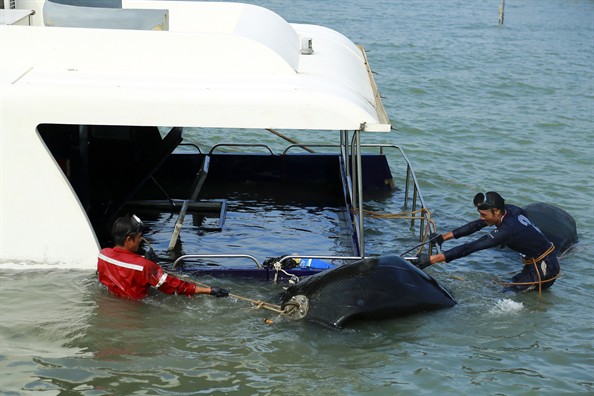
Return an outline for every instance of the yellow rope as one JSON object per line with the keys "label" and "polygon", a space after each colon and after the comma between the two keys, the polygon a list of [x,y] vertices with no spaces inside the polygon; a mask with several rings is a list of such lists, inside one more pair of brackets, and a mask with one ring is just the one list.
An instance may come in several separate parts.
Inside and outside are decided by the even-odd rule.
{"label": "yellow rope", "polygon": [[[431,218],[431,214],[429,210],[425,208],[409,212],[393,213],[382,213],[369,210],[363,209],[363,215],[367,217],[376,218],[385,218],[390,219],[394,218],[407,219],[412,219],[419,220],[423,219],[435,224]],[[427,215],[418,217],[414,215],[419,214],[419,213]],[[353,210],[354,213],[358,213],[358,211],[355,207]]]}
{"label": "yellow rope", "polygon": [[[284,314],[285,312],[280,306],[272,304],[259,300],[257,300],[242,296],[230,293],[229,296],[235,298],[242,300],[251,302],[255,306],[254,309],[259,309],[264,308],[276,312],[280,314]],[[211,287],[209,286],[177,274],[175,276],[184,281],[203,287]]]}
{"label": "yellow rope", "polygon": [[570,246],[558,257],[558,261],[559,260],[563,259],[565,255],[572,251],[573,249],[577,248],[577,244],[574,244]]}
{"label": "yellow rope", "polygon": [[561,272],[551,278],[544,280],[542,280],[540,273],[538,269],[538,263],[542,262],[545,258],[555,250],[555,246],[552,242],[550,246],[543,254],[536,258],[524,259],[523,261],[524,265],[533,265],[537,275],[539,281],[533,282],[513,282],[509,283],[495,282],[503,286],[511,286],[530,285],[534,285],[538,284],[539,296],[542,292],[542,284],[544,283],[553,281],[559,277]]}
{"label": "yellow rope", "polygon": [[524,259],[523,262],[525,265],[529,265],[533,263],[542,261],[543,259],[555,250],[555,246],[552,242],[550,246],[543,254],[542,253],[539,257],[535,258]]}
{"label": "yellow rope", "polygon": [[536,269],[538,274],[539,280],[540,281],[530,282],[510,282],[510,283],[495,281],[496,284],[503,286],[511,286],[530,285],[534,285],[539,284],[539,294],[540,296],[542,284],[544,283],[551,282],[558,278],[561,274],[561,272],[558,273],[558,274],[551,278],[545,280],[541,280],[540,275],[537,269]]}
{"label": "yellow rope", "polygon": [[[395,219],[418,220],[423,220],[427,221],[423,234],[421,242],[424,243],[430,233],[430,225],[433,225],[433,228],[436,229],[436,225],[435,221],[431,218],[431,214],[429,210],[425,208],[421,208],[421,209],[409,212],[393,213],[382,213],[369,210],[363,209],[363,215],[366,217],[384,219]],[[417,255],[422,252],[423,246],[420,246],[417,252]],[[358,210],[355,208],[353,208],[353,212],[358,215]],[[421,216],[416,216],[416,214],[421,214]]]}
{"label": "yellow rope", "polygon": [[[248,301],[255,305],[255,309],[263,308],[282,314],[288,313],[286,311],[282,310],[280,306],[264,302],[265,301],[256,300],[230,293],[229,296],[239,299],[243,300]],[[210,288],[210,286],[201,283],[194,280],[178,274],[172,276],[174,276],[182,280],[195,285],[206,288]],[[147,239],[143,238],[143,241],[148,245],[150,249],[154,251],[151,244]]]}

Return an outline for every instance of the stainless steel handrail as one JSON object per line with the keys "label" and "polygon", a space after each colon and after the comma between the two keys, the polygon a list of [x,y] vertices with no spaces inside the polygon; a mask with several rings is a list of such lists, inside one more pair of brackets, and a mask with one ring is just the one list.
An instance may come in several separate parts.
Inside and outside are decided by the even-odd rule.
{"label": "stainless steel handrail", "polygon": [[[186,254],[188,255],[183,255],[177,258],[172,265],[172,269],[175,269],[176,267],[181,261],[189,259],[212,258],[247,258],[253,261],[258,269],[262,269],[264,268],[257,259],[256,257],[248,254]],[[320,255],[288,255],[282,257],[277,260],[281,263],[289,259],[309,259],[332,260],[360,260],[367,257],[351,256]],[[331,265],[335,265],[333,262],[327,262]]]}
{"label": "stainless steel handrail", "polygon": [[199,153],[202,154],[202,152],[200,148],[197,144],[193,143],[185,143],[183,142],[178,145],[179,146],[188,146],[196,148]]}
{"label": "stainless steel handrail", "polygon": [[[339,149],[338,155],[344,159],[344,169],[347,174],[346,193],[351,205],[357,209],[359,215],[352,217],[353,224],[359,247],[360,256],[320,256],[316,255],[294,256],[286,256],[279,260],[281,262],[289,258],[313,258],[333,260],[353,260],[365,258],[365,246],[362,199],[362,164],[360,160],[363,149],[375,148],[379,149],[380,154],[384,155],[384,149],[389,148],[398,150],[406,164],[404,206],[407,207],[409,199],[412,199],[412,210],[411,228],[414,228],[415,222],[420,220],[419,233],[419,239],[423,239],[423,231],[425,227],[425,218],[422,214],[417,220],[416,214],[418,202],[422,209],[427,209],[417,178],[410,161],[402,148],[394,144],[364,144],[360,142],[359,131],[354,131],[349,144],[348,131],[341,131],[341,144],[290,144],[282,151],[282,155],[286,154],[293,148],[320,147],[335,148]],[[200,255],[188,255],[180,256],[173,264],[174,268],[181,260],[191,258],[248,258],[256,263],[257,268],[263,268],[255,257],[245,254],[202,254]],[[210,149],[209,154],[221,147],[262,147],[266,149],[273,155],[273,151],[266,144],[217,144]],[[429,229],[435,233],[435,226],[430,221]],[[410,184],[412,180],[412,198]]]}
{"label": "stainless steel handrail", "polygon": [[189,254],[187,255],[183,255],[177,258],[173,263],[172,268],[174,269],[180,261],[191,258],[246,258],[250,259],[255,263],[257,268],[263,268],[259,262],[254,256],[246,254]]}
{"label": "stainless steel handrail", "polygon": [[[340,148],[341,146],[342,145],[330,144],[293,144],[285,147],[284,151],[282,152],[282,156],[283,155],[287,154],[289,150],[296,147],[300,148],[319,147],[329,147]],[[317,154],[324,154],[322,153],[314,153]]]}
{"label": "stainless steel handrail", "polygon": [[[299,258],[300,259],[310,259],[331,260],[360,260],[368,257],[350,256],[344,256],[322,255],[288,255],[281,257],[278,261],[282,263],[286,260],[291,259]],[[335,265],[331,261],[327,264]]]}
{"label": "stainless steel handrail", "polygon": [[220,143],[222,144],[217,144],[212,147],[209,152],[209,154],[213,154],[215,150],[221,147],[259,147],[267,149],[269,151],[271,155],[274,155],[273,151],[270,148],[270,147],[264,144],[243,144],[235,143],[231,144],[225,143]]}

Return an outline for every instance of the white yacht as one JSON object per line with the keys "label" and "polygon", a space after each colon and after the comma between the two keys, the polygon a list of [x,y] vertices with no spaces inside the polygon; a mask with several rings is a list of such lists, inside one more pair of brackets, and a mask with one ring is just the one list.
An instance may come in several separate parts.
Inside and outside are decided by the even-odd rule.
{"label": "white yacht", "polygon": [[[249,4],[214,2],[140,0],[104,1],[50,0],[4,0],[0,15],[0,93],[1,227],[0,268],[62,268],[95,269],[99,248],[110,244],[110,229],[114,219],[125,213],[139,213],[149,224],[148,237],[160,255],[171,261],[197,253],[211,258],[247,257],[258,263],[270,255],[297,252],[300,256],[335,261],[365,257],[364,218],[364,194],[372,190],[394,195],[395,183],[418,231],[410,234],[422,237],[433,230],[433,222],[426,222],[425,204],[405,152],[391,144],[365,144],[365,135],[391,131],[364,49],[336,31],[317,25],[290,23],[270,10]],[[270,192],[272,201],[299,208],[314,199],[340,216],[342,228],[336,231],[340,246],[311,245],[298,247],[287,238],[287,246],[271,246],[266,234],[232,250],[240,241],[201,245],[200,238],[204,233],[226,235],[230,214],[242,210],[245,222],[256,222],[267,209],[257,205]],[[395,182],[386,155],[387,150],[395,151],[404,162],[402,182]],[[289,141],[280,153],[258,142],[257,130]],[[278,240],[295,235],[295,227],[289,222],[270,227]],[[207,147],[196,143],[201,135],[214,134],[220,142]],[[305,139],[321,135],[330,137],[335,144],[308,144]],[[195,242],[180,248],[181,240]],[[299,143],[285,135],[297,136]]]}

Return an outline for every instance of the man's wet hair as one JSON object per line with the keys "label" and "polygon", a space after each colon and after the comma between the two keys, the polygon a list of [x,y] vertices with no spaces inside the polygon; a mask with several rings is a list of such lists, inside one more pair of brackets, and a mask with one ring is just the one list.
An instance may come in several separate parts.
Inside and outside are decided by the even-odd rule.
{"label": "man's wet hair", "polygon": [[144,227],[142,221],[135,215],[126,215],[117,219],[114,223],[112,229],[112,234],[115,244],[122,247],[127,236],[131,235],[135,235],[143,230]]}
{"label": "man's wet hair", "polygon": [[494,191],[490,191],[485,194],[481,193],[476,194],[473,200],[474,205],[480,210],[497,209],[504,210],[505,206],[505,200],[501,196],[501,195]]}

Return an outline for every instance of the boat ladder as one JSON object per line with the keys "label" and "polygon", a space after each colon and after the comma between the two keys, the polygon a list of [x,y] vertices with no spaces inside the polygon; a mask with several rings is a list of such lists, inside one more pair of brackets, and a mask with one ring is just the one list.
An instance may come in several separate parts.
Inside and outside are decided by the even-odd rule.
{"label": "boat ladder", "polygon": [[183,200],[182,206],[174,227],[174,229],[167,251],[173,251],[177,242],[190,204],[195,203],[206,178],[208,174],[210,158],[207,154],[203,160],[201,167],[197,173],[193,187],[191,196],[189,200]]}

